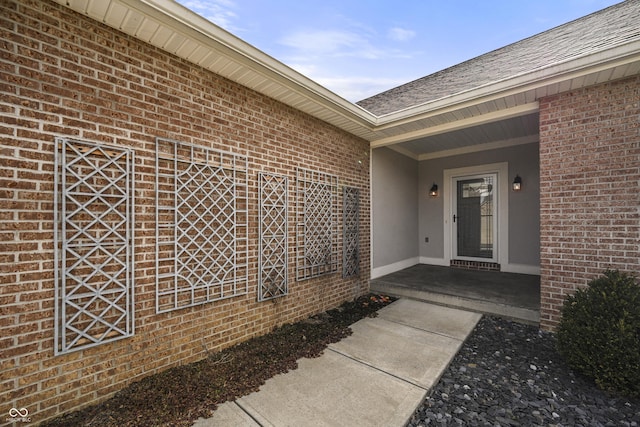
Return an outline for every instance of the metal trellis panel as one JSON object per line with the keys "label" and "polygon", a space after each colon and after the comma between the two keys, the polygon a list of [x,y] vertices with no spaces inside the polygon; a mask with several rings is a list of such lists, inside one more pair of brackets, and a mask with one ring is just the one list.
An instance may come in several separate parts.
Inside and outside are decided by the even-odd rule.
{"label": "metal trellis panel", "polygon": [[264,173],[259,173],[259,249],[258,253],[259,261],[259,272],[258,301],[263,301],[287,295],[288,291],[288,239],[287,235],[288,225],[288,177]]}
{"label": "metal trellis panel", "polygon": [[132,336],[134,332],[134,229],[134,153],[129,149],[102,145],[63,138],[56,138],[55,143],[54,235],[55,251],[55,354],[62,354]]}
{"label": "metal trellis panel", "polygon": [[326,274],[336,272],[338,267],[337,219],[337,194],[338,180],[336,176],[316,171],[297,168],[297,213],[298,217],[296,241],[297,247],[297,280],[304,280]]}
{"label": "metal trellis panel", "polygon": [[359,275],[360,256],[359,249],[359,188],[343,187],[343,278]]}
{"label": "metal trellis panel", "polygon": [[156,276],[156,311],[160,313],[245,294],[248,290],[247,161],[246,157],[226,152],[165,139],[158,138],[156,142],[156,243],[157,247]]}

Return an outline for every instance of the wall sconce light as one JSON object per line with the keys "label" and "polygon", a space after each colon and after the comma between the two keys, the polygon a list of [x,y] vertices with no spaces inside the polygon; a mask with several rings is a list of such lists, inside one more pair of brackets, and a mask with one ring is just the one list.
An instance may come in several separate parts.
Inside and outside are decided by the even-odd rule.
{"label": "wall sconce light", "polygon": [[432,197],[437,197],[438,193],[438,186],[434,183],[430,189],[429,192],[429,196]]}
{"label": "wall sconce light", "polygon": [[520,191],[522,188],[522,179],[518,176],[520,175],[516,175],[512,184],[512,187],[513,191]]}

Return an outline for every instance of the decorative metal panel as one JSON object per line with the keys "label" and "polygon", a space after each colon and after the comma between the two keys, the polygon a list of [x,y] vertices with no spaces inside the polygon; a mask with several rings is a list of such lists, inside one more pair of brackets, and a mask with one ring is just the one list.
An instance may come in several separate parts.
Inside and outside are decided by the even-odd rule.
{"label": "decorative metal panel", "polygon": [[156,268],[156,312],[165,312],[244,294],[248,291],[247,264],[248,260],[247,191],[247,157],[207,148],[159,138],[156,145],[156,243],[157,247]]}
{"label": "decorative metal panel", "polygon": [[61,354],[90,347],[134,335],[134,275],[133,271],[134,248],[134,153],[129,149],[61,138],[55,138],[55,191],[54,204],[55,226],[54,230],[55,254],[55,354]]}
{"label": "decorative metal panel", "polygon": [[287,295],[288,291],[288,276],[287,272],[288,260],[288,240],[287,236],[288,218],[287,210],[288,206],[288,181],[287,177],[264,173],[259,173],[259,273],[258,300],[263,301]]}
{"label": "decorative metal panel", "polygon": [[298,168],[297,173],[297,201],[298,219],[296,240],[297,248],[297,280],[303,280],[338,271],[337,216],[337,177],[329,174]]}
{"label": "decorative metal panel", "polygon": [[360,254],[359,249],[359,189],[352,187],[343,187],[343,278],[359,275]]}

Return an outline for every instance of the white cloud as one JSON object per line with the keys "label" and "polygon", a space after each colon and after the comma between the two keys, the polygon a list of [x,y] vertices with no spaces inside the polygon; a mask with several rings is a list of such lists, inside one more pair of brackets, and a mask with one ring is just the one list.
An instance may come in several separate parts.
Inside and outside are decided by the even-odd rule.
{"label": "white cloud", "polygon": [[[279,44],[285,48],[281,53],[279,59],[297,71],[344,98],[353,102],[363,99],[414,79],[409,77],[397,65],[399,60],[404,62],[422,53],[390,46],[387,39],[379,37],[377,33],[361,26],[350,23],[347,28],[321,29],[310,28],[303,30],[299,29],[280,38]],[[393,35],[397,39],[407,40],[416,35],[411,31],[397,28]]]}
{"label": "white cloud", "polygon": [[382,53],[379,49],[375,48],[365,36],[356,32],[345,30],[308,30],[300,30],[281,38],[279,43],[295,50],[294,56],[313,57],[322,56],[345,57],[353,57],[373,59],[379,58]]}
{"label": "white cloud", "polygon": [[194,11],[208,20],[225,29],[232,32],[237,30],[233,23],[237,17],[236,13],[232,10],[236,8],[235,3],[231,0],[180,0],[180,3],[187,8]]}
{"label": "white cloud", "polygon": [[298,72],[340,96],[352,102],[356,102],[407,82],[414,79],[413,77],[401,76],[403,77],[388,77],[389,73],[385,72],[386,77],[364,77],[361,72],[356,71],[349,74],[347,69],[342,68],[333,64],[325,64],[320,68],[317,64],[305,63],[289,63],[289,66]]}
{"label": "white cloud", "polygon": [[314,64],[310,63],[306,63],[298,62],[300,63],[287,62],[287,66],[293,69],[304,76],[309,78],[315,80],[312,76],[319,74],[318,67]]}
{"label": "white cloud", "polygon": [[404,77],[396,78],[382,77],[378,78],[372,77],[347,76],[339,77],[316,77],[312,74],[306,74],[312,79],[324,87],[352,102],[356,102],[377,94],[389,89],[405,83],[411,79]]}
{"label": "white cloud", "polygon": [[406,41],[410,40],[416,36],[416,32],[412,30],[405,29],[397,27],[395,27],[388,30],[388,37],[393,40],[398,41]]}

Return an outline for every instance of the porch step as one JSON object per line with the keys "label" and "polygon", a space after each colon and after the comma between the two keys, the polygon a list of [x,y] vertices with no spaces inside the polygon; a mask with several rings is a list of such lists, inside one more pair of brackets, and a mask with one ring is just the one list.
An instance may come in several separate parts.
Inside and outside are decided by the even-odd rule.
{"label": "porch step", "polygon": [[498,316],[529,324],[538,325],[540,321],[540,311],[536,310],[509,305],[461,296],[402,286],[396,284],[374,279],[370,283],[370,288],[371,292],[385,294],[396,297],[401,297],[438,304],[445,306],[464,309],[486,314]]}

